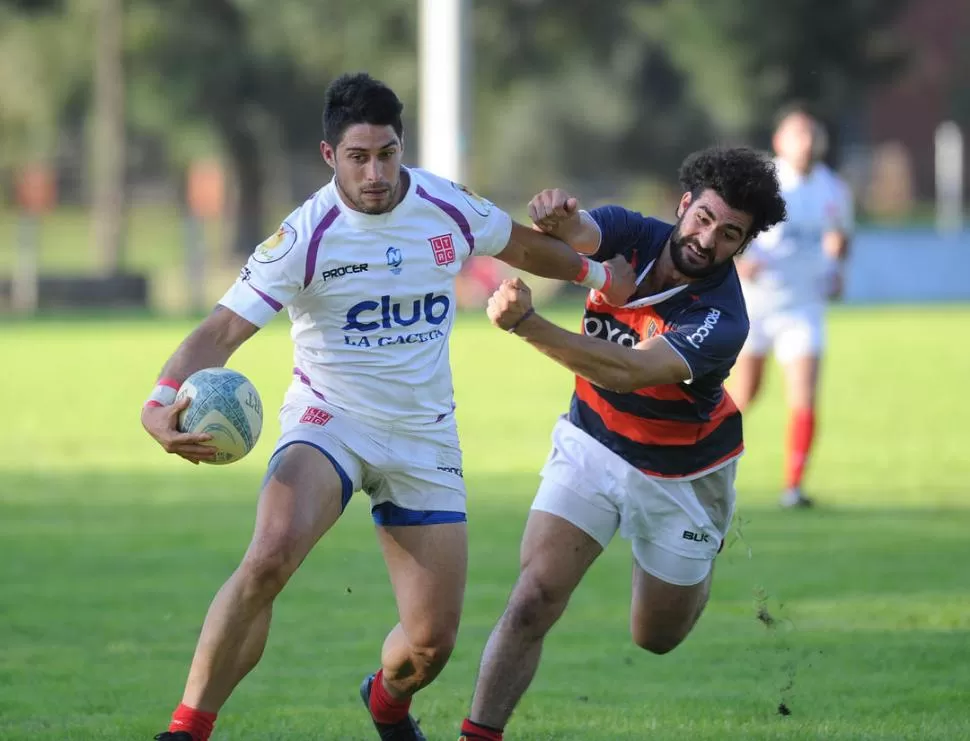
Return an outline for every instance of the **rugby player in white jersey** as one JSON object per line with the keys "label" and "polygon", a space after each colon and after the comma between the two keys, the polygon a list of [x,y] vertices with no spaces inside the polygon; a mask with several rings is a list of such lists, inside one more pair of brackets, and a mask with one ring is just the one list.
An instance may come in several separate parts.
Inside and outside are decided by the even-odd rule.
{"label": "rugby player in white jersey", "polygon": [[609,300],[624,301],[636,289],[632,269],[622,258],[602,266],[579,255],[562,242],[512,221],[506,213],[459,185],[425,171],[402,167],[402,105],[393,91],[365,74],[341,76],[328,87],[324,105],[322,154],[335,177],[286,218],[275,235],[259,246],[212,314],[186,338],[166,364],[141,416],[144,427],[166,450],[197,463],[213,453],[204,435],[180,434],[176,428],[175,388],[196,369],[224,365],[235,350],[284,308],[288,308],[295,348],[293,379],[280,412],[282,432],[271,459],[258,504],[255,531],[245,557],[211,603],[193,659],[184,693],[167,732],[155,737],[165,741],[207,741],[220,708],[259,659],[267,639],[273,601],[317,541],[336,522],[354,491],[366,491],[401,618],[384,641],[379,670],[365,679],[360,690],[381,739],[425,739],[409,712],[411,697],[441,672],[455,644],[465,587],[467,552],[462,458],[455,422],[448,342],[455,315],[454,281],[465,258],[487,254],[533,274],[576,282],[605,292]]}
{"label": "rugby player in white jersey", "polygon": [[761,387],[767,355],[772,350],[783,369],[789,413],[786,458],[786,485],[780,501],[784,507],[809,507],[813,501],[802,492],[802,482],[815,436],[817,396],[821,356],[824,348],[824,316],[826,302],[841,295],[844,265],[853,224],[853,205],[849,188],[827,167],[817,161],[821,124],[802,105],[790,106],[779,115],[773,139],[779,177],[789,219],[761,235],[737,261],[751,324],[748,339],[732,374],[730,392],[742,412],[756,398]]}

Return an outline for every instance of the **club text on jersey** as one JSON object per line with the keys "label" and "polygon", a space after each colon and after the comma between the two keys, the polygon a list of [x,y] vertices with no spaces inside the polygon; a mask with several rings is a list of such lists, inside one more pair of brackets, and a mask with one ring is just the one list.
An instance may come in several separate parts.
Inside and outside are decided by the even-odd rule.
{"label": "club text on jersey", "polygon": [[[348,310],[343,331],[359,333],[345,335],[345,344],[361,347],[384,346],[395,344],[418,344],[444,338],[447,334],[439,328],[448,318],[452,302],[447,296],[428,293],[421,299],[395,300],[389,295],[384,295],[378,300],[365,300],[357,303]],[[433,328],[402,334],[382,335],[378,337],[367,336],[380,330],[392,330],[417,324],[423,320]]]}

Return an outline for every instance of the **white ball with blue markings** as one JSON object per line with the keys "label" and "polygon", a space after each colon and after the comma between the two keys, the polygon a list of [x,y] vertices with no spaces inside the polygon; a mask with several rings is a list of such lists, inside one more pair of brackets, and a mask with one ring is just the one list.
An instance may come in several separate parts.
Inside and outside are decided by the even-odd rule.
{"label": "white ball with blue markings", "polygon": [[199,370],[184,381],[177,394],[176,401],[187,397],[192,400],[188,407],[180,412],[177,426],[181,432],[212,435],[212,439],[203,444],[217,448],[215,457],[201,462],[219,465],[232,463],[245,457],[257,443],[262,429],[263,411],[261,399],[254,385],[241,373],[222,367]]}

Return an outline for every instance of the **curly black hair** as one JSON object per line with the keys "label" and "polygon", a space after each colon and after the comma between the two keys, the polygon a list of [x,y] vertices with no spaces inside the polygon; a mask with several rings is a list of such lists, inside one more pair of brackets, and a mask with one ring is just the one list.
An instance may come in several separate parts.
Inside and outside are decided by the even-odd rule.
{"label": "curly black hair", "polygon": [[730,207],[750,214],[753,219],[747,236],[752,239],[765,230],[787,218],[785,202],[781,194],[775,166],[771,159],[750,148],[744,147],[713,147],[693,153],[686,158],[679,171],[679,179],[682,187],[696,198],[704,191],[710,189],[717,193]]}
{"label": "curly black hair", "polygon": [[322,119],[324,140],[336,148],[348,127],[355,124],[363,123],[381,126],[392,126],[399,138],[403,135],[402,113],[403,105],[395,93],[387,85],[365,73],[347,73],[334,80],[326,90]]}

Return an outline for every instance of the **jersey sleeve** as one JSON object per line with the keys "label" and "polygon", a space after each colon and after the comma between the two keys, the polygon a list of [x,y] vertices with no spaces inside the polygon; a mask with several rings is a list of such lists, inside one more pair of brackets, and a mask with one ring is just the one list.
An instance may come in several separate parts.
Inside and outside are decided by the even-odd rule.
{"label": "jersey sleeve", "polygon": [[308,246],[310,232],[301,209],[297,209],[284,220],[277,231],[256,247],[234,283],[218,302],[259,327],[265,326],[277,313],[290,304],[304,288]]}
{"label": "jersey sleeve", "polygon": [[733,363],[747,338],[748,324],[746,320],[734,316],[727,311],[707,306],[690,310],[677,325],[675,329],[660,336],[683,358],[691,373],[691,381],[707,374],[726,363]]}
{"label": "jersey sleeve", "polygon": [[471,256],[493,256],[505,249],[511,236],[512,222],[511,216],[488,200],[475,193],[465,186],[458,183],[451,183],[457,197],[458,210],[465,222],[455,219],[464,230],[467,223],[468,233],[463,235],[472,247]]}
{"label": "jersey sleeve", "polygon": [[651,226],[648,220],[639,213],[614,205],[608,205],[593,209],[589,214],[600,229],[601,239],[598,251],[589,257],[596,261],[603,262],[620,255],[631,261],[638,244],[650,242],[651,235]]}

